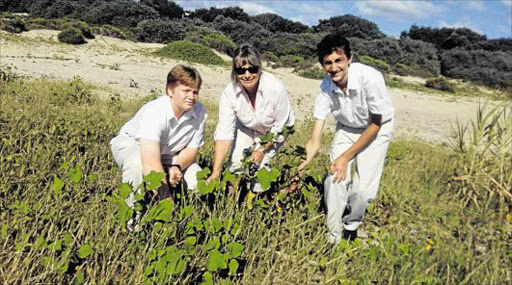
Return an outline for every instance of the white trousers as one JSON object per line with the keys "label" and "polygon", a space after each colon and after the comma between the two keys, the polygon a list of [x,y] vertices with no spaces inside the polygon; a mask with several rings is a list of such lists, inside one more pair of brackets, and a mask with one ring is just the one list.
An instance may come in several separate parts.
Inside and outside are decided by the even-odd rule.
{"label": "white trousers", "polygon": [[[237,126],[236,134],[235,139],[233,143],[230,157],[229,162],[229,172],[235,173],[243,171],[242,165],[244,156],[244,150],[249,148],[255,144],[255,138],[263,136],[257,132],[242,126]],[[259,169],[265,167],[269,168],[272,158],[276,155],[277,151],[281,146],[281,143],[277,143],[273,149],[265,153],[261,163],[260,162]],[[251,191],[258,193],[264,191],[259,183],[255,183]]]}
{"label": "white trousers", "polygon": [[[340,239],[342,232],[342,227],[347,230],[352,231],[357,229],[361,223],[366,210],[367,204],[376,197],[387,151],[393,131],[393,121],[389,121],[382,125],[377,136],[361,151],[349,162],[347,169],[347,176],[345,180],[339,183],[333,183],[334,175],[330,174],[326,179],[324,183],[325,195],[325,202],[327,209],[327,213],[326,222],[332,239]],[[331,146],[330,157],[331,162],[347,150],[355,143],[365,129],[358,129],[345,126],[338,123],[336,132]],[[352,179],[352,167],[355,161],[355,167],[354,176]]]}
{"label": "white trousers", "polygon": [[[122,172],[122,181],[132,185],[133,189],[137,190],[143,181],[141,157],[140,152],[139,143],[134,139],[125,134],[120,134],[110,141],[111,149],[115,160]],[[186,169],[184,171],[183,175],[186,188],[192,190],[197,188],[197,173],[202,169],[197,163],[193,163]],[[172,156],[162,156],[162,163],[165,167],[176,162],[177,155]],[[135,200],[133,193],[125,200],[128,206],[133,207]]]}

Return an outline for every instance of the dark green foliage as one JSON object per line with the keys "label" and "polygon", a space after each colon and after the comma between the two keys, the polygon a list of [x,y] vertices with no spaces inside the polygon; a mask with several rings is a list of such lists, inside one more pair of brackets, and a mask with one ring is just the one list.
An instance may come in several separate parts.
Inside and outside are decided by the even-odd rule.
{"label": "dark green foliage", "polygon": [[205,36],[203,38],[207,46],[216,50],[223,53],[230,55],[233,53],[236,48],[236,45],[229,38],[219,33],[212,33],[214,34],[209,34]]}
{"label": "dark green foliage", "polygon": [[140,22],[137,26],[137,37],[138,41],[146,42],[150,42],[167,43],[171,41],[176,41],[184,39],[188,31],[188,27],[179,21],[166,21],[159,19],[155,19],[153,20],[144,20]]}
{"label": "dark green foliage", "polygon": [[127,0],[114,0],[116,1],[106,2],[100,1],[96,2],[90,7],[86,9],[85,13],[80,13],[80,18],[91,24],[98,24],[100,25],[107,24],[120,27],[136,27],[138,23],[144,20],[157,19],[160,15],[152,8],[135,1]]}
{"label": "dark green foliage", "polygon": [[321,68],[314,66],[303,69],[298,69],[297,72],[298,75],[306,78],[315,79],[322,79],[326,76],[326,72]]}
{"label": "dark green foliage", "polygon": [[34,0],[15,0],[17,1],[9,0],[0,0],[0,11],[16,13],[26,13],[30,12],[30,8],[31,6],[34,2]]}
{"label": "dark green foliage", "polygon": [[430,78],[426,80],[425,86],[436,90],[451,92],[453,93],[454,91],[454,87],[446,78],[440,77],[436,77],[434,78]]}
{"label": "dark green foliage", "polygon": [[285,33],[278,33],[274,34],[271,34],[268,38],[264,39],[261,49],[264,51],[269,51],[273,52],[276,56],[292,55],[296,55],[301,56],[307,58],[312,58],[316,56],[316,45],[322,38],[324,34],[312,33],[303,33],[299,34]]}
{"label": "dark green foliage", "polygon": [[20,33],[24,31],[27,31],[27,28],[24,19],[19,16],[15,15],[11,15],[7,14],[8,15],[3,15],[0,19],[0,29],[12,33]]}
{"label": "dark green foliage", "polygon": [[237,7],[233,7],[219,8],[212,7],[208,9],[202,8],[203,9],[198,9],[190,13],[190,18],[198,18],[205,22],[212,22],[219,16],[221,16],[248,23],[251,21],[249,15],[244,12],[241,8]]}
{"label": "dark green foliage", "polygon": [[370,57],[370,56],[363,55],[357,57],[357,61],[361,62],[362,63],[373,67],[378,70],[382,72],[389,72],[391,69],[390,65],[384,61]]}
{"label": "dark green foliage", "polygon": [[221,32],[225,35],[231,38],[231,40],[237,44],[248,42],[253,44],[259,48],[263,45],[262,44],[272,34],[256,23],[250,24],[244,21],[232,19],[232,18],[220,15],[215,18],[213,23],[213,27],[217,30]]}
{"label": "dark green foliage", "polygon": [[141,0],[140,2],[145,5],[152,8],[157,11],[160,15],[161,17],[169,19],[180,18],[183,16],[184,12],[183,8],[178,5],[172,1],[166,0]]}
{"label": "dark green foliage", "polygon": [[205,64],[221,65],[225,62],[218,56],[209,48],[203,45],[186,41],[177,41],[169,43],[167,46],[154,53],[159,56],[172,58],[177,59]]}
{"label": "dark green foliage", "polygon": [[250,17],[253,21],[259,24],[264,28],[273,33],[283,32],[284,33],[294,33],[294,34],[307,32],[309,29],[309,27],[299,22],[289,20],[282,17],[278,15],[271,13],[266,13]]}
{"label": "dark green foliage", "polygon": [[335,32],[340,32],[346,37],[355,37],[365,39],[376,39],[381,38],[386,36],[381,32],[376,24],[368,20],[355,16],[348,14],[345,15],[332,17],[328,19],[324,20],[319,20],[319,24],[313,27],[315,31],[320,32],[324,32],[328,33]]}
{"label": "dark green foliage", "polygon": [[[399,65],[412,67],[407,75],[419,76],[426,77],[440,74],[440,64],[435,47],[433,44],[417,40],[414,40],[407,37],[403,37],[399,39],[399,44],[402,51],[402,56]],[[400,66],[396,65],[395,70],[397,73],[400,69]]]}
{"label": "dark green foliage", "polygon": [[391,65],[397,64],[402,58],[402,50],[399,44],[398,40],[387,38],[368,40],[363,40],[355,38],[351,38],[350,41],[352,50],[360,55],[366,55],[371,57],[377,59],[384,61]]}
{"label": "dark green foliage", "polygon": [[409,31],[402,32],[401,37],[409,37],[412,39],[433,43],[437,48],[444,49],[452,49],[458,47],[471,49],[471,45],[487,40],[486,36],[477,33],[467,28],[448,28],[444,27],[442,28],[420,27],[412,25]]}
{"label": "dark green foliage", "polygon": [[269,51],[265,51],[262,55],[262,59],[266,61],[274,62],[275,63],[279,61],[279,59],[274,53]]}
{"label": "dark green foliage", "polygon": [[86,43],[85,38],[80,30],[74,27],[68,27],[61,31],[57,36],[59,41],[64,43],[73,44],[82,44]]}
{"label": "dark green foliage", "polygon": [[512,59],[508,53],[498,51],[493,52],[482,50],[476,50],[470,51],[462,49],[454,49],[446,51],[441,54],[441,74],[447,77],[473,81],[492,87],[497,87],[506,88],[512,85]]}

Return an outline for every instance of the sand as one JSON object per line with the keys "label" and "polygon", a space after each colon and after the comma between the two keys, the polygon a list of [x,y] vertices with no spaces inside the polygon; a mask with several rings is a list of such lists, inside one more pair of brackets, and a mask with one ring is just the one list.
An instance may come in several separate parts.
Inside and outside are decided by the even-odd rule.
{"label": "sand", "polygon": [[[34,30],[17,35],[1,32],[0,63],[2,69],[10,66],[15,73],[36,78],[45,77],[55,79],[70,79],[78,75],[85,81],[101,86],[101,94],[117,93],[124,97],[142,97],[154,92],[162,92],[167,74],[171,67],[178,63],[189,63],[152,56],[151,52],[161,48],[163,44],[138,43],[107,37],[99,36],[83,45],[76,46],[58,43],[57,38],[58,31],[40,30]],[[464,124],[475,118],[479,104],[486,100],[462,98],[451,96],[437,96],[426,93],[390,88],[389,92],[396,110],[395,137],[416,138],[434,144],[449,144],[451,125],[458,121]],[[298,120],[311,118],[314,100],[321,81],[299,77],[289,69],[265,69],[280,78],[288,88],[290,99],[293,104]],[[207,66],[199,64],[190,64],[198,69],[204,81],[200,94],[202,100],[217,101],[220,93],[229,80],[230,68],[226,67]],[[417,78],[405,78],[409,82],[422,82]],[[332,129],[333,119],[327,120]],[[224,59],[229,60],[227,56],[223,55]]]}

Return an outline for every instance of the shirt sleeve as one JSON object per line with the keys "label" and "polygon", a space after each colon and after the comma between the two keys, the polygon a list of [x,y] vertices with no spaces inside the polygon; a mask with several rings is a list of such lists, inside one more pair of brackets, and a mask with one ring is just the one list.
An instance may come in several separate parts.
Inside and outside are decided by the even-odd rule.
{"label": "shirt sleeve", "polygon": [[216,128],[214,135],[214,140],[234,140],[234,136],[236,124],[236,115],[231,103],[230,103],[227,90],[224,90],[221,95],[219,105],[219,121]]}
{"label": "shirt sleeve", "polygon": [[161,122],[155,118],[154,114],[149,106],[145,105],[140,111],[137,129],[136,130],[136,139],[150,139],[159,142],[161,141]]}
{"label": "shirt sleeve", "polygon": [[391,119],[393,114],[390,100],[388,92],[386,87],[384,79],[380,71],[369,78],[364,87],[367,98],[368,109],[371,114],[377,114],[382,116],[382,122],[385,122]]}
{"label": "shirt sleeve", "polygon": [[[294,125],[295,119],[294,113],[288,98],[288,93],[286,89],[282,86],[275,95],[277,98],[275,105],[275,111],[276,117],[273,125],[270,131],[271,133],[276,134],[282,133],[284,127],[286,126],[290,127]],[[279,142],[285,139],[280,136],[274,140]]]}
{"label": "shirt sleeve", "polygon": [[205,123],[207,119],[207,115],[204,107],[203,112],[202,120],[199,124],[198,128],[195,132],[191,140],[188,144],[187,147],[196,148],[198,148],[204,145],[205,124]]}
{"label": "shirt sleeve", "polygon": [[315,100],[314,111],[314,117],[317,119],[325,120],[331,111],[331,107],[330,102],[328,96],[324,91],[320,90],[317,95]]}

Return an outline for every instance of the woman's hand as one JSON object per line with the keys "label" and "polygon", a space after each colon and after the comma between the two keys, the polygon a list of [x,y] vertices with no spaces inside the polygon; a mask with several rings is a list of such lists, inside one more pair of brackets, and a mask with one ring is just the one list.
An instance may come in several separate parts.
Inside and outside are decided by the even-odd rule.
{"label": "woman's hand", "polygon": [[263,149],[254,149],[251,155],[251,161],[258,165],[261,164],[262,161],[264,156],[264,152]]}
{"label": "woman's hand", "polygon": [[351,157],[345,153],[341,155],[332,162],[329,173],[334,174],[334,183],[338,183],[346,179],[347,175],[347,170],[348,162],[350,161]]}
{"label": "woman's hand", "polygon": [[208,178],[206,180],[206,184],[209,184],[210,183],[218,177],[219,177],[220,173],[216,172],[212,172]]}
{"label": "woman's hand", "polygon": [[182,179],[183,177],[183,175],[179,167],[175,166],[171,166],[168,171],[169,177],[169,181],[170,185],[174,187],[178,185]]}

